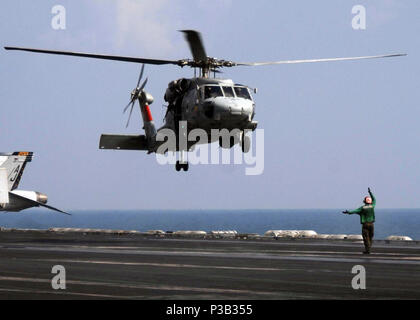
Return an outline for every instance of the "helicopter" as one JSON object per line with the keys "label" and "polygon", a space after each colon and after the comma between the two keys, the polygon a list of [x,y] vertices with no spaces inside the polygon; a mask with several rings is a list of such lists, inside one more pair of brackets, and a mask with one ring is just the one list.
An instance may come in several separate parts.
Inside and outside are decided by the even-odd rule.
{"label": "helicopter", "polygon": [[[136,88],[132,90],[129,102],[122,112],[129,112],[126,128],[129,123],[135,103],[138,101],[143,122],[143,127],[145,134],[129,135],[101,134],[99,149],[126,150],[141,150],[153,153],[180,152],[182,159],[177,161],[175,167],[177,171],[183,170],[188,171],[189,165],[183,158],[184,152],[191,151],[195,144],[219,141],[220,147],[228,149],[239,143],[243,153],[250,152],[250,139],[246,132],[256,130],[258,122],[254,120],[256,105],[251,93],[257,93],[256,89],[237,83],[230,79],[216,78],[216,74],[221,73],[218,69],[243,66],[257,66],[289,64],[327,62],[385,58],[407,56],[401,53],[371,56],[299,60],[290,60],[267,62],[237,62],[209,57],[206,52],[200,32],[193,30],[180,30],[184,35],[192,54],[192,59],[165,60],[120,56],[64,51],[60,51],[15,47],[5,47],[6,50],[15,50],[90,58],[138,63],[142,65]],[[144,64],[159,65],[172,65],[194,68],[195,73],[194,77],[177,79],[169,83],[164,95],[164,99],[168,104],[163,126],[157,130],[154,123],[150,107],[154,100],[153,96],[144,90],[149,78],[141,82],[144,72]],[[185,144],[180,143],[182,136],[195,129],[205,130],[209,138],[207,141],[189,141]],[[172,148],[160,148],[166,141],[159,138],[159,134],[165,130],[173,130],[177,141]],[[231,133],[227,136],[212,134],[214,129],[223,130],[227,129]],[[182,134],[180,125],[187,124],[186,133]]]}

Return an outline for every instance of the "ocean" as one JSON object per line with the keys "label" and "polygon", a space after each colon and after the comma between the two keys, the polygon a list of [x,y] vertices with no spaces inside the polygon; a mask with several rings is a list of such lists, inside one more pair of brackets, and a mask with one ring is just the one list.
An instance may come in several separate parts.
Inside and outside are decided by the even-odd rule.
{"label": "ocean", "polygon": [[[263,234],[268,230],[313,230],[321,234],[360,234],[361,228],[358,215],[343,215],[340,209],[295,209],[261,210],[257,209],[239,210],[141,210],[120,211],[116,210],[92,211],[73,211],[71,217],[50,211],[45,211],[41,209],[32,209],[16,213],[0,213],[0,227],[13,228],[46,229],[54,227],[80,228],[118,229],[144,231],[151,230],[173,231],[182,230],[201,230],[205,231],[222,230],[235,230],[241,233],[252,233]],[[401,235],[408,236],[415,240],[420,240],[420,209],[376,209],[375,239],[384,239],[391,235]]]}

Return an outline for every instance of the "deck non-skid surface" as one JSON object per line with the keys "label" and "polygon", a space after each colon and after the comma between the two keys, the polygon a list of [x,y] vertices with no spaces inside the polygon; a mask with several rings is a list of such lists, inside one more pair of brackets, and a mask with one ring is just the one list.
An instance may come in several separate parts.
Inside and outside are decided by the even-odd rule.
{"label": "deck non-skid surface", "polygon": [[[180,239],[159,239],[151,237],[141,237],[106,235],[49,234],[1,232],[0,237],[0,299],[7,299],[226,299],[420,299],[420,245],[376,244],[371,255],[362,255],[362,244],[349,242],[296,240],[260,241]],[[64,266],[66,274],[66,290],[53,290],[51,281],[55,275],[51,272],[54,265]],[[366,290],[356,290],[352,288],[352,279],[357,275],[352,273],[352,267],[362,265],[366,271]]]}

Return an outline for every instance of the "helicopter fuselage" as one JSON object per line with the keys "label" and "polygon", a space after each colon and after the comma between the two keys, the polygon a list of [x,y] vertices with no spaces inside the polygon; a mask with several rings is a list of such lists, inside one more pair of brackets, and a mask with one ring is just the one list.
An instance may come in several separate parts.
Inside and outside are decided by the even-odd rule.
{"label": "helicopter fuselage", "polygon": [[255,113],[255,103],[252,97],[250,90],[247,86],[236,84],[231,79],[190,78],[192,79],[182,79],[171,82],[168,87],[165,94],[165,99],[168,103],[168,110],[164,118],[165,123],[164,128],[172,128],[177,134],[179,121],[186,121],[188,126],[188,131],[195,129],[202,129],[210,136],[213,129],[221,130],[226,129],[230,131],[237,129],[241,131],[248,130],[255,130],[257,126],[257,122],[253,120]]}

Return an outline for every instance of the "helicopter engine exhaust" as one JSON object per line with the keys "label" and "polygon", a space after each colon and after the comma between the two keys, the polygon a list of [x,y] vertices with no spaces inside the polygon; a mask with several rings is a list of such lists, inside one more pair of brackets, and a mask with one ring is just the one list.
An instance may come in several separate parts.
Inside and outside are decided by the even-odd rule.
{"label": "helicopter engine exhaust", "polygon": [[183,78],[171,82],[169,83],[164,96],[164,100],[169,103],[174,103],[177,98],[186,92],[189,87],[190,83],[191,82],[187,79]]}

